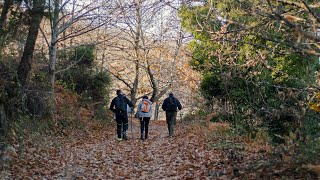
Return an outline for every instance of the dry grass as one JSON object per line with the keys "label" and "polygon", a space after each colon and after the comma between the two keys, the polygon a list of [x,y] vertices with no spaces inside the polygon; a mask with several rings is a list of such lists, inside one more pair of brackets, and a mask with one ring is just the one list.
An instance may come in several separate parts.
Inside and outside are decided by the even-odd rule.
{"label": "dry grass", "polygon": [[205,119],[206,122],[210,122],[211,120],[212,119],[217,117],[220,115],[216,112],[214,112],[212,113],[207,115]]}
{"label": "dry grass", "polygon": [[217,139],[217,137],[227,136],[227,134],[231,128],[229,124],[227,123],[216,123],[210,122],[208,123],[203,124],[199,123],[196,123],[190,126],[186,129],[186,133],[193,134],[200,137],[200,138],[209,139],[214,140],[212,139]]}
{"label": "dry grass", "polygon": [[198,123],[194,123],[196,124],[192,124],[192,125],[187,127],[186,129],[186,133],[188,134],[192,134],[198,136],[202,138],[207,138],[209,134],[209,131],[207,127],[202,125]]}
{"label": "dry grass", "polygon": [[229,131],[230,130],[231,130],[230,124],[225,122],[211,122],[212,119],[217,117],[220,115],[216,112],[212,113],[206,116],[205,123],[207,127],[210,132],[215,132],[224,133]]}
{"label": "dry grass", "polygon": [[208,130],[211,132],[215,131],[218,132],[229,132],[227,131],[231,130],[231,128],[229,124],[230,123],[220,122],[209,122],[208,125]]}
{"label": "dry grass", "polygon": [[317,175],[318,179],[320,176],[320,165],[315,165],[307,164],[309,165],[304,165],[301,167],[308,170],[308,171],[313,173]]}

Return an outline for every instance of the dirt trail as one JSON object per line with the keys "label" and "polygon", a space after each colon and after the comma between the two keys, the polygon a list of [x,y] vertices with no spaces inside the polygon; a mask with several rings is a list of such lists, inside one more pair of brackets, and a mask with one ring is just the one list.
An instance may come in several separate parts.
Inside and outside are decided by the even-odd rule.
{"label": "dirt trail", "polygon": [[[150,138],[144,142],[139,139],[140,135],[139,131],[138,124],[133,124],[133,133],[132,135],[129,127],[129,141],[116,142],[114,134],[104,140],[96,142],[77,145],[72,147],[67,147],[66,150],[70,152],[68,158],[67,165],[56,174],[52,178],[67,178],[73,179],[79,177],[99,179],[111,179],[109,178],[122,179],[177,179],[190,177],[191,178],[207,175],[207,168],[199,161],[204,160],[205,156],[209,157],[210,153],[199,143],[195,136],[189,136],[188,139],[184,138],[180,128],[173,139],[168,138],[167,128],[164,122],[157,122],[152,121],[150,125]],[[202,172],[198,170],[203,169]],[[200,155],[204,157],[198,157]],[[196,153],[200,151],[201,153]]]}
{"label": "dirt trail", "polygon": [[221,151],[210,149],[207,144],[200,138],[192,133],[192,130],[187,133],[179,127],[176,128],[176,134],[174,138],[169,138],[166,125],[164,121],[151,121],[150,128],[149,139],[144,142],[139,139],[140,135],[137,119],[133,125],[133,131],[132,135],[129,126],[129,140],[118,142],[115,139],[115,129],[109,130],[104,130],[99,133],[91,134],[86,138],[71,142],[66,140],[61,142],[60,148],[52,147],[48,149],[36,149],[28,150],[17,164],[11,170],[8,177],[16,179],[32,178],[33,179],[133,179],[229,179],[233,178],[232,166],[226,163],[227,159]]}

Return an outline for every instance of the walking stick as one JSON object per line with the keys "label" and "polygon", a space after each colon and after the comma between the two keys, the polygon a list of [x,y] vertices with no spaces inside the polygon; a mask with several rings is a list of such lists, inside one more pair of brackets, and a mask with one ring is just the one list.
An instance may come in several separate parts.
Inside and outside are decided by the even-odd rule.
{"label": "walking stick", "polygon": [[[141,130],[142,127],[144,127],[144,121],[143,123],[144,119],[144,114],[142,112],[142,118],[140,123],[140,130]],[[142,132],[140,131],[140,134],[141,135],[143,136]],[[144,130],[145,130],[146,129],[144,129]]]}
{"label": "walking stick", "polygon": [[133,111],[132,109],[130,115],[131,113],[131,135],[133,140],[133,133],[132,128],[133,124],[132,123],[133,116],[132,113],[133,115]]}
{"label": "walking stick", "polygon": [[180,112],[180,118],[182,123],[182,127],[184,130],[184,126],[183,117],[182,118],[183,114],[181,110]]}

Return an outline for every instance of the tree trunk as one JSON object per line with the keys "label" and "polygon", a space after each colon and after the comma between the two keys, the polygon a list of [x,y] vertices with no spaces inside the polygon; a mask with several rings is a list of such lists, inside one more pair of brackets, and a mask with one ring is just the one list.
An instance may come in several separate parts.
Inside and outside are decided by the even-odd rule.
{"label": "tree trunk", "polygon": [[158,120],[159,114],[159,106],[160,108],[159,102],[156,102],[155,105],[154,116],[154,120]]}
{"label": "tree trunk", "polygon": [[52,92],[54,93],[55,76],[56,72],[56,67],[57,49],[57,43],[59,32],[58,26],[59,16],[59,6],[60,2],[59,0],[55,0],[54,3],[54,11],[53,16],[51,20],[52,26],[51,43],[49,49],[49,83],[51,84]]}
{"label": "tree trunk", "polygon": [[153,89],[151,98],[149,99],[153,102],[154,102],[159,90],[158,91],[158,87],[155,79],[150,67],[149,63],[148,62],[147,71],[148,72],[151,83],[151,85],[152,89]]}
{"label": "tree trunk", "polygon": [[135,6],[136,17],[138,17],[138,21],[137,24],[138,24],[135,31],[135,43],[134,41],[135,47],[134,46],[136,59],[135,66],[135,77],[131,91],[131,100],[134,105],[136,104],[137,100],[136,96],[138,88],[139,82],[139,77],[140,65],[139,67],[140,56],[139,47],[140,43],[141,29],[142,28],[141,23],[142,23],[141,20],[140,10],[141,4],[139,0]]}
{"label": "tree trunk", "polygon": [[4,3],[1,13],[0,20],[0,27],[1,33],[3,32],[6,20],[7,20],[7,16],[10,8],[13,4],[13,0],[5,0]]}
{"label": "tree trunk", "polygon": [[56,42],[55,44],[51,44],[51,46],[49,48],[49,84],[50,82],[52,92],[54,92],[55,77],[56,69],[55,69],[57,53],[57,47]]}
{"label": "tree trunk", "polygon": [[134,105],[135,105],[137,101],[136,94],[137,96],[137,92],[139,81],[139,65],[140,64],[136,63],[136,71],[135,78],[131,91],[131,100]]}
{"label": "tree trunk", "polygon": [[45,0],[33,0],[33,7],[31,11],[31,16],[29,29],[26,43],[24,49],[24,50],[18,69],[17,73],[18,75],[18,79],[22,85],[25,85],[28,78],[28,75],[32,67],[33,56],[35,45],[39,30],[40,24],[44,14],[44,8]]}
{"label": "tree trunk", "polygon": [[0,136],[5,136],[7,131],[7,119],[5,111],[4,106],[3,104],[0,104]]}

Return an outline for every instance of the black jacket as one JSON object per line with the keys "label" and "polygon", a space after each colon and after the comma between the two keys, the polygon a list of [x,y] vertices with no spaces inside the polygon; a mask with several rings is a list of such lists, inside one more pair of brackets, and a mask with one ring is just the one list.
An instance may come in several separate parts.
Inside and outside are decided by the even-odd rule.
{"label": "black jacket", "polygon": [[[173,96],[170,95],[169,97],[165,99],[162,105],[162,109],[165,111],[170,112],[176,112],[178,108],[180,111],[182,108],[181,104],[178,99]],[[176,106],[175,110],[168,110],[167,108],[169,103],[171,103],[170,101],[174,102],[176,105]]]}
{"label": "black jacket", "polygon": [[127,97],[120,94],[121,95],[119,95],[113,99],[110,105],[110,110],[115,113],[119,113],[119,111],[120,110],[116,109],[116,104],[117,98],[123,98],[125,106],[124,110],[127,111],[126,108],[128,104],[130,106],[128,107],[133,107],[133,104],[132,103]]}

